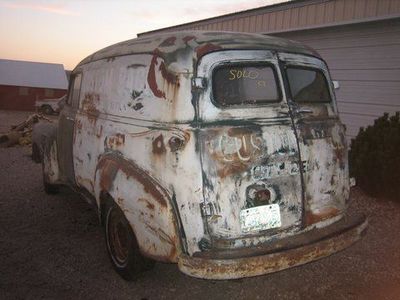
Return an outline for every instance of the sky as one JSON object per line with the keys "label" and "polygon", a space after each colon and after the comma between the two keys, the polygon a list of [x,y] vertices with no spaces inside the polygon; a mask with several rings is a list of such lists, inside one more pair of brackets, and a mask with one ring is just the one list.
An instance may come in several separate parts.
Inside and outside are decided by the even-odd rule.
{"label": "sky", "polygon": [[118,42],[134,38],[139,33],[226,14],[282,2],[286,0],[162,0],[37,0],[0,0],[0,59],[9,59],[63,64],[66,70],[71,70],[85,57],[100,49]]}

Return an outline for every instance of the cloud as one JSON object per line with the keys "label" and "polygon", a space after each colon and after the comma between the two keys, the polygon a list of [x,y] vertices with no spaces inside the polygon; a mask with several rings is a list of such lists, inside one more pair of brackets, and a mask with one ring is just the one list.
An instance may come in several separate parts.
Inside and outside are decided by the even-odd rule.
{"label": "cloud", "polygon": [[0,4],[2,5],[2,6],[7,8],[14,9],[27,9],[37,11],[41,11],[50,13],[55,14],[64,15],[75,16],[79,15],[78,13],[67,9],[62,5],[40,4],[35,3],[31,2],[5,2]]}

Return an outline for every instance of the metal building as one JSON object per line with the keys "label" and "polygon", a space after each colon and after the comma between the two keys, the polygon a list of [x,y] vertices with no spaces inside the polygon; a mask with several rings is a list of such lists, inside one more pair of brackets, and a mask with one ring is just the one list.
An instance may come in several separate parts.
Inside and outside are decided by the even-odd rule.
{"label": "metal building", "polygon": [[337,93],[339,110],[343,121],[347,126],[347,133],[349,137],[354,137],[361,126],[372,124],[374,120],[385,112],[393,113],[400,110],[400,0],[297,0],[249,10],[143,33],[137,36],[151,35],[156,32],[162,32],[186,30],[205,30],[255,32],[282,37],[302,42],[316,49],[327,62],[330,67],[333,79],[340,82],[340,89]]}
{"label": "metal building", "polygon": [[67,93],[68,83],[65,71],[63,65],[57,64],[43,63],[0,59],[0,109],[17,110],[35,110],[35,100],[50,98],[59,98]]}

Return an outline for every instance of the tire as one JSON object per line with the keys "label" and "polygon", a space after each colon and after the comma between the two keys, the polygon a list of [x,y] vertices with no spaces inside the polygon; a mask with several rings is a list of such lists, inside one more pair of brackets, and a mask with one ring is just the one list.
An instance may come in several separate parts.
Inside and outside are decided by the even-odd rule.
{"label": "tire", "polygon": [[54,113],[53,108],[52,110],[51,106],[47,105],[43,105],[41,108],[42,112],[47,115],[50,115]]}
{"label": "tire", "polygon": [[106,205],[104,212],[104,228],[107,250],[111,261],[116,272],[124,279],[128,281],[134,281],[145,271],[151,269],[154,265],[154,261],[141,255],[137,241],[129,223],[121,209],[116,205],[114,201],[110,200]]}
{"label": "tire", "polygon": [[46,194],[55,194],[59,193],[59,189],[60,189],[59,185],[52,184],[48,182],[47,177],[44,170],[45,170],[44,165],[44,161],[42,158],[42,170],[43,184],[44,190]]}
{"label": "tire", "polygon": [[42,161],[42,157],[40,149],[36,143],[32,143],[32,160],[36,163],[41,163]]}

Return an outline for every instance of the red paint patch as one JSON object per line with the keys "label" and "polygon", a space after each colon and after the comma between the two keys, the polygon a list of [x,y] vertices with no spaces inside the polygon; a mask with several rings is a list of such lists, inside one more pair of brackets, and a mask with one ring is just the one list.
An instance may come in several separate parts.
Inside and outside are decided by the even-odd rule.
{"label": "red paint patch", "polygon": [[211,43],[207,43],[197,48],[196,53],[197,53],[197,57],[198,59],[205,55],[206,54],[212,52],[217,51],[222,49],[222,47],[215,45]]}
{"label": "red paint patch", "polygon": [[165,94],[163,91],[159,90],[157,85],[156,78],[156,72],[157,60],[159,56],[157,52],[158,52],[157,50],[154,54],[152,59],[151,62],[147,79],[149,86],[154,95],[159,98],[164,98],[165,100]]}
{"label": "red paint patch", "polygon": [[[156,75],[156,70],[157,72],[156,66],[158,66],[157,58],[162,58],[158,49],[157,48],[154,52],[151,62],[147,79],[150,88],[155,96],[159,98],[163,98],[166,99],[166,96],[164,91],[160,90],[157,84]],[[165,81],[169,84],[175,85],[175,86],[179,87],[179,83],[178,76],[168,70],[163,60],[159,65],[158,70],[160,72]]]}
{"label": "red paint patch", "polygon": [[157,138],[156,137],[152,143],[152,152],[155,154],[162,154],[166,152],[166,150],[164,142],[163,136],[161,133]]}
{"label": "red paint patch", "polygon": [[175,45],[176,37],[170,37],[168,38],[162,42],[159,46],[162,47],[166,47]]}
{"label": "red paint patch", "polygon": [[159,69],[161,73],[163,78],[170,84],[173,84],[179,86],[178,78],[177,75],[170,72],[167,69],[164,62],[161,62]]}
{"label": "red paint patch", "polygon": [[185,36],[183,39],[183,40],[185,43],[186,44],[190,41],[195,39],[195,36]]}

